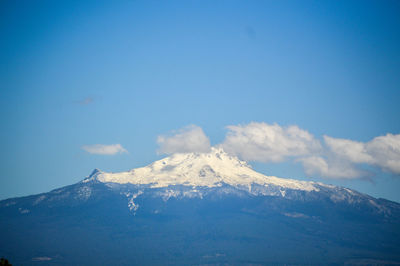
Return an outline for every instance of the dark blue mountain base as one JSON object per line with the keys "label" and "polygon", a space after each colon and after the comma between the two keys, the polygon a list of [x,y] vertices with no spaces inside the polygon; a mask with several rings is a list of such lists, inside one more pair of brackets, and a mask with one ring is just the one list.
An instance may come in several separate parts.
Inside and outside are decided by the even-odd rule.
{"label": "dark blue mountain base", "polygon": [[[220,265],[279,265],[283,264],[296,265],[346,264],[353,265],[391,265],[400,263],[400,204],[379,199],[380,208],[374,208],[361,196],[361,200],[336,202],[331,199],[331,191],[307,192],[287,191],[285,197],[255,195],[227,185],[217,188],[199,188],[202,197],[188,196],[183,193],[191,188],[180,186],[156,189],[145,187],[94,182],[80,183],[40,195],[5,200],[0,202],[0,230],[2,238],[0,245],[0,257],[5,257],[14,265]],[[167,197],[168,193],[176,195]]]}

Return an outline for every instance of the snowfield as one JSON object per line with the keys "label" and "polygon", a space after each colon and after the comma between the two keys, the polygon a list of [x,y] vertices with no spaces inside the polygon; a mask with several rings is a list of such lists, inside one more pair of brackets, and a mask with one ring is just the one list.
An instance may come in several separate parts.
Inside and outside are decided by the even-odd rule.
{"label": "snowfield", "polygon": [[196,187],[217,187],[224,183],[235,187],[242,186],[250,187],[253,183],[264,186],[271,185],[278,186],[283,188],[307,191],[319,191],[320,183],[301,181],[264,175],[255,171],[245,162],[238,159],[237,157],[229,155],[220,148],[213,147],[209,153],[186,153],[174,154],[144,167],[133,169],[129,171],[116,173],[109,173],[98,170],[82,182],[87,182],[94,179],[104,183],[112,182],[111,183],[143,185],[149,185],[154,188],[166,187],[176,185],[182,185]]}

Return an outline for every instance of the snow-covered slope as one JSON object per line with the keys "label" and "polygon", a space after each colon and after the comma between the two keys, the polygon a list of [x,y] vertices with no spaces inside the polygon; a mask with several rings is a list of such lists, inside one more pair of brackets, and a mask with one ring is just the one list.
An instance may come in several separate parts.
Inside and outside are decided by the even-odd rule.
{"label": "snow-covered slope", "polygon": [[220,186],[224,183],[236,187],[250,186],[256,184],[263,186],[267,186],[271,185],[291,189],[307,191],[318,191],[321,184],[312,182],[301,181],[271,176],[266,176],[253,170],[247,163],[238,159],[237,157],[229,155],[220,148],[213,147],[209,153],[193,153],[175,154],[171,156],[155,162],[145,167],[129,170],[131,171],[116,173],[109,173],[100,171],[96,171],[82,182],[87,182],[94,179],[104,183],[111,183],[143,185],[148,185],[154,188],[166,187],[175,185],[212,187],[216,187]]}

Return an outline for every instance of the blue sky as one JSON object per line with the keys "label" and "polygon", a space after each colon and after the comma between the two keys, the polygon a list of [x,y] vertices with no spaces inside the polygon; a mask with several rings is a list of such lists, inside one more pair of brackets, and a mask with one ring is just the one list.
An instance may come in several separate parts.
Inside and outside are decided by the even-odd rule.
{"label": "blue sky", "polygon": [[[400,3],[396,1],[121,1],[85,1],[7,1],[0,3],[0,76],[1,154],[0,199],[42,192],[82,180],[94,167],[107,171],[121,171],[143,166],[166,155],[157,154],[157,137],[191,125],[199,126],[213,145],[224,143],[230,126],[246,127],[252,122],[268,125],[276,124],[285,129],[293,125],[309,133],[324,146],[324,136],[366,143],[377,137],[400,134]],[[318,181],[349,187],[375,196],[400,201],[400,174],[385,166],[385,153],[378,162],[352,160],[368,174],[350,178],[326,177],[317,172],[307,174],[298,158],[289,156],[280,161],[261,160],[250,162],[255,169],[270,175]],[[82,148],[94,144],[120,144],[127,152],[110,155],[93,154]],[[398,158],[399,151],[394,148],[394,158]]]}

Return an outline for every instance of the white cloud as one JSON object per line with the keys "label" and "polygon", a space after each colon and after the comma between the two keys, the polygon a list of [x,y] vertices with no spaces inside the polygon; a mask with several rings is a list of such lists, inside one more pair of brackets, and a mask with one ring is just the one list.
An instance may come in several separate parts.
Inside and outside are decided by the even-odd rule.
{"label": "white cloud", "polygon": [[271,125],[266,123],[259,123],[253,122],[246,125],[228,126],[229,131],[222,145],[224,150],[240,157],[245,160],[251,161],[270,162],[280,162],[290,157],[296,157],[311,154],[318,152],[321,148],[319,141],[315,139],[310,133],[295,126],[291,126],[284,128],[276,124]]}
{"label": "white cloud", "polygon": [[311,157],[306,157],[298,159],[303,165],[306,175],[318,175],[322,177],[333,178],[341,178],[345,179],[358,178],[362,176],[370,175],[366,172],[358,169],[352,164],[348,162],[340,160],[331,159],[327,159],[321,156],[309,156]]}
{"label": "white cloud", "polygon": [[366,149],[369,154],[374,158],[374,164],[380,167],[385,170],[389,171],[395,174],[400,174],[400,134],[395,135],[391,134],[387,134],[387,135],[374,138],[374,139],[366,144]]}
{"label": "white cloud", "polygon": [[209,152],[211,147],[210,146],[210,142],[208,138],[200,127],[193,125],[191,125],[179,130],[177,133],[171,136],[158,136],[157,141],[160,147],[158,152],[166,154],[178,153],[201,152]]}
{"label": "white cloud", "polygon": [[391,134],[386,134],[388,135],[376,137],[372,140],[366,143],[343,139],[333,138],[325,136],[324,139],[328,147],[337,157],[345,159],[353,163],[364,163],[376,166],[395,174],[400,174],[400,134],[395,135]]}
{"label": "white cloud", "polygon": [[333,153],[342,158],[351,162],[356,163],[372,163],[374,159],[373,159],[371,155],[367,152],[365,143],[350,140],[346,139],[334,138],[328,136],[324,136],[324,141],[327,146]]}
{"label": "white cloud", "polygon": [[389,134],[377,137],[368,142],[362,142],[339,138],[335,138],[328,136],[324,136],[322,143],[307,131],[295,126],[283,127],[277,124],[258,123],[254,122],[245,125],[236,125],[228,126],[229,131],[223,143],[221,144],[226,152],[236,155],[247,161],[270,162],[280,162],[292,159],[296,162],[301,162],[307,175],[318,175],[322,177],[335,178],[357,178],[371,176],[371,172],[362,169],[366,165],[373,166],[394,174],[400,175],[400,134],[397,135]]}
{"label": "white cloud", "polygon": [[313,156],[297,159],[302,163],[306,173],[311,175],[316,174],[324,177],[337,178],[357,178],[371,175],[368,172],[360,170],[359,166],[365,164],[381,168],[382,170],[396,174],[400,174],[400,135],[387,134],[386,136],[379,136],[368,142],[360,142],[346,139],[334,138],[328,136],[324,136],[324,142],[326,146],[323,154],[318,156]]}
{"label": "white cloud", "polygon": [[114,155],[120,153],[127,153],[128,151],[119,144],[103,145],[105,144],[96,144],[92,145],[86,145],[82,146],[82,149],[89,153],[93,154],[104,155]]}

